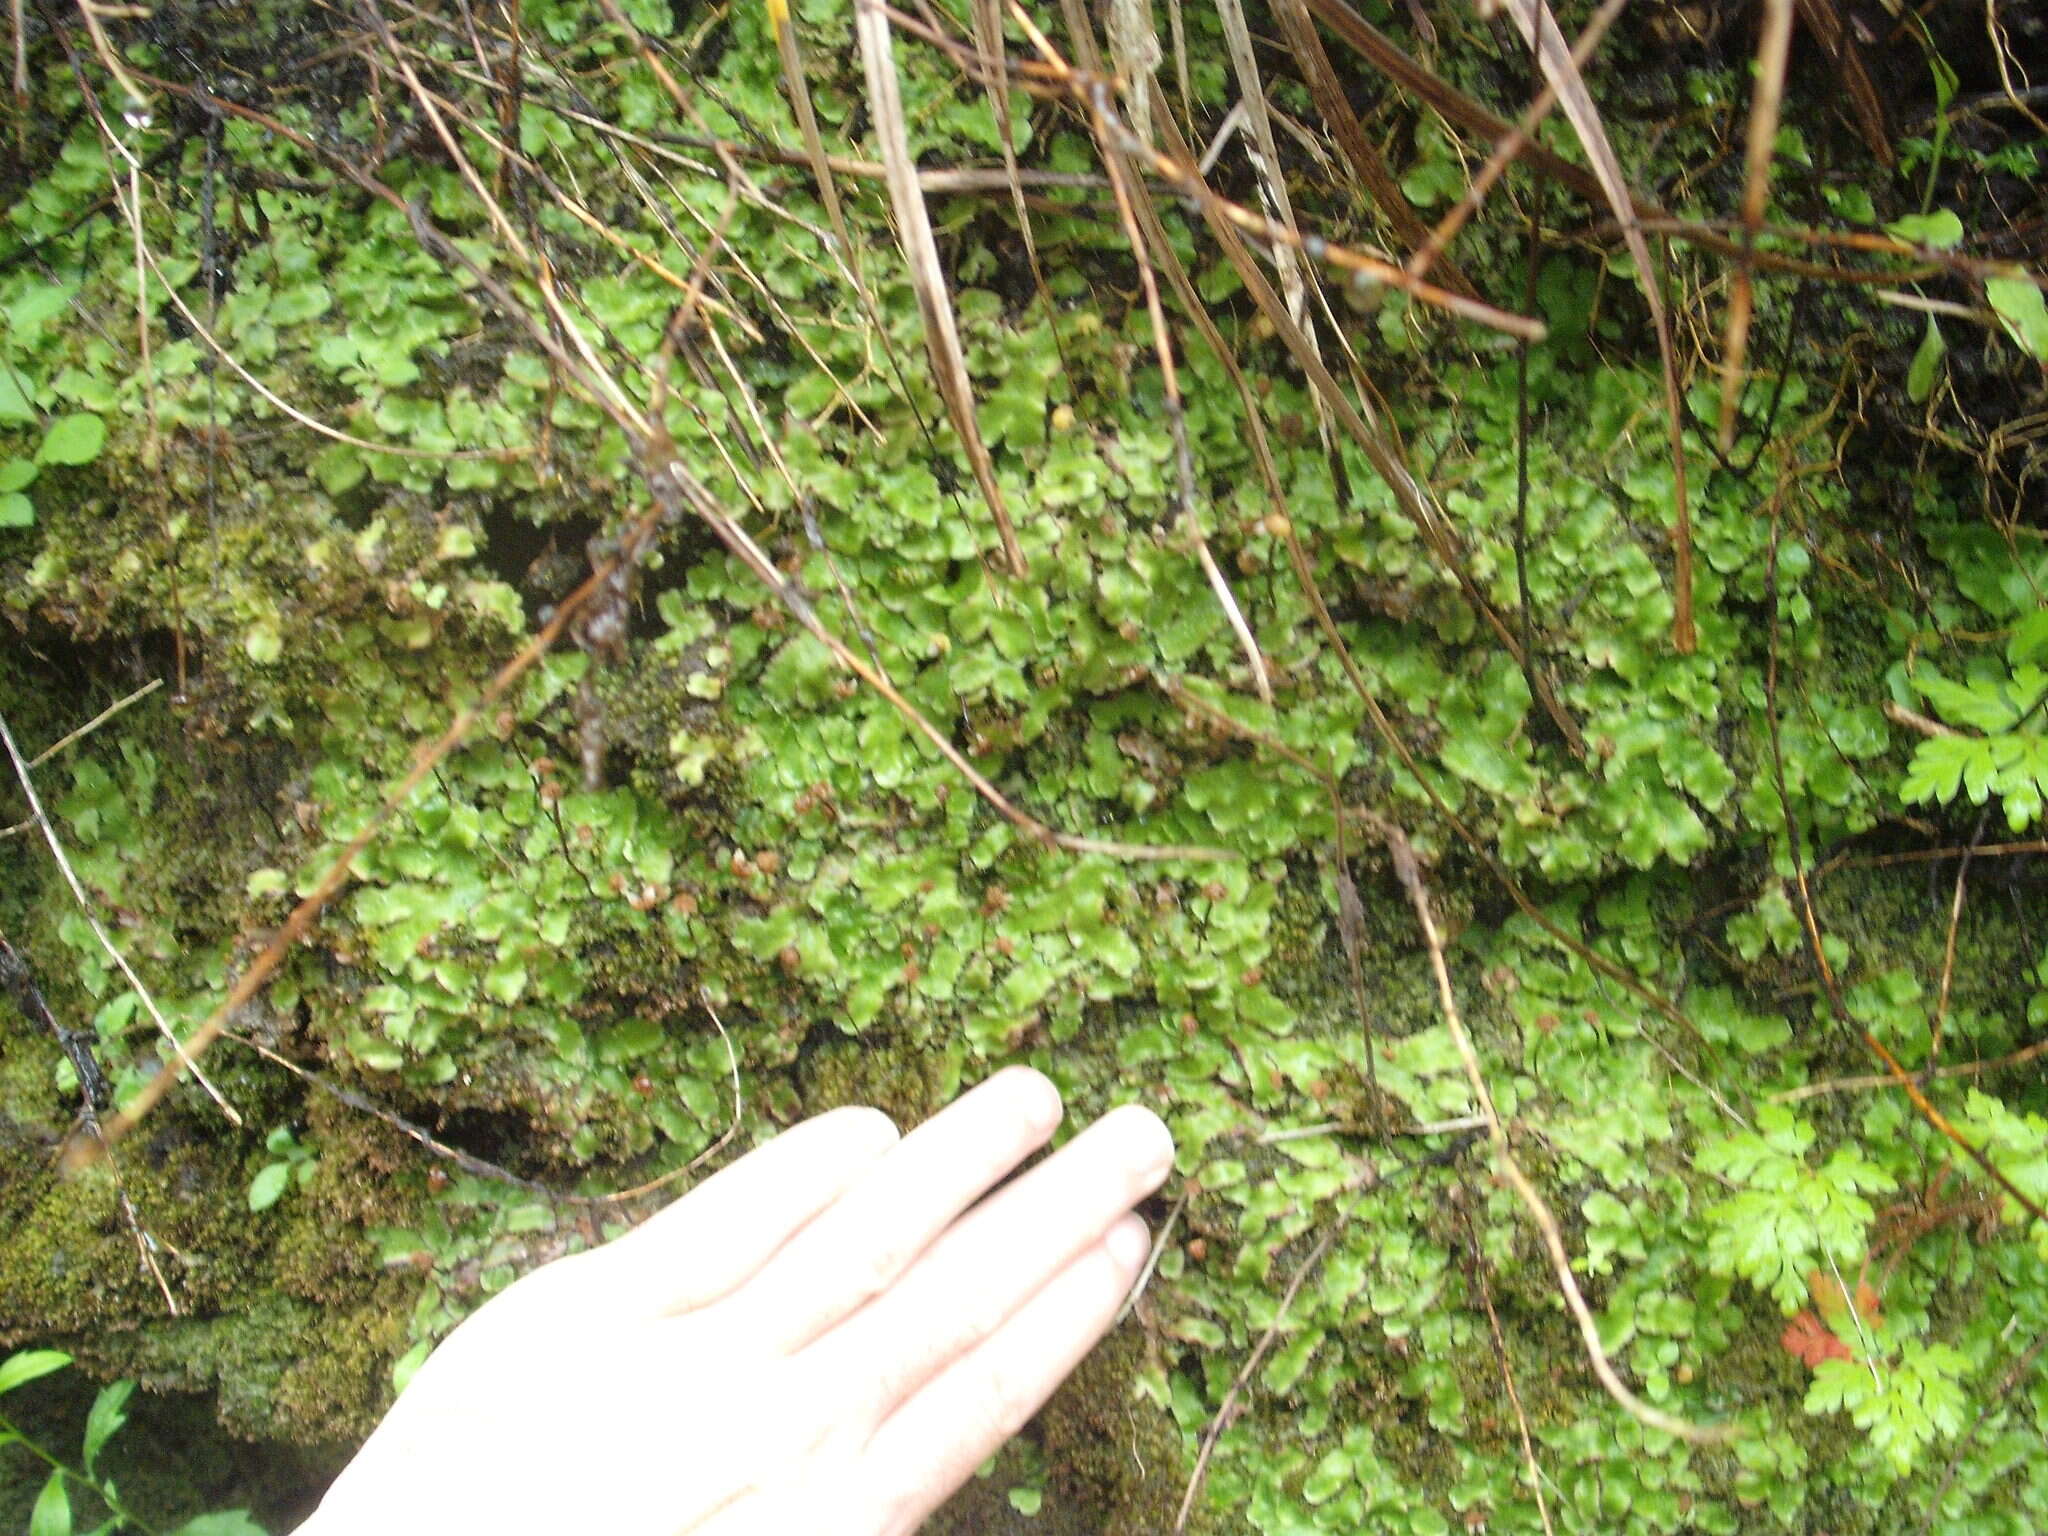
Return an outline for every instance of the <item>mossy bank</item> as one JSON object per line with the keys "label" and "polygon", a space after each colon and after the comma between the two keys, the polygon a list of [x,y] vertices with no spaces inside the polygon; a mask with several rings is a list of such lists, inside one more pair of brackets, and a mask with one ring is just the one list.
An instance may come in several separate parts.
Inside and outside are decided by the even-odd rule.
{"label": "mossy bank", "polygon": [[[939,1528],[1165,1532],[1225,1399],[1190,1530],[1535,1530],[1589,1531],[2020,1531],[2048,1498],[2048,1383],[2028,1366],[2048,1308],[2048,1238],[1900,1093],[1871,1086],[1867,1031],[1910,1069],[2009,1058],[2048,1018],[2034,854],[1983,851],[1952,929],[1961,846],[2023,841],[2040,811],[2044,547],[2003,422],[2041,403],[2023,301],[1952,268],[1888,257],[1911,309],[1811,274],[1788,241],[1760,245],[1751,379],[1725,451],[1715,359],[1732,261],[1713,245],[1673,244],[1697,645],[1681,651],[1665,397],[1641,288],[1602,209],[1517,168],[1452,250],[1460,281],[1547,327],[1529,349],[1391,289],[1332,286],[1297,315],[1443,521],[1426,529],[1303,373],[1190,202],[1156,191],[1167,244],[1249,388],[1168,300],[1179,394],[1156,368],[1140,273],[1085,118],[1054,99],[990,95],[937,47],[897,39],[909,134],[929,195],[980,429],[1026,572],[1017,578],[927,359],[842,2],[794,8],[842,212],[826,207],[787,96],[768,7],[600,6],[533,0],[472,36],[435,10],[399,44],[283,0],[137,22],[123,42],[137,107],[82,31],[30,29],[34,95],[0,185],[0,712],[30,755],[136,688],[162,684],[33,772],[86,907],[32,825],[0,842],[0,925],[64,1026],[88,1032],[117,1104],[160,1066],[163,1037],[92,931],[100,922],[179,1033],[203,1019],[407,771],[651,505],[631,444],[550,348],[661,406],[678,455],[772,562],[791,605],[701,523],[663,525],[621,601],[589,611],[489,709],[356,859],[346,887],[202,1065],[243,1126],[187,1082],[118,1149],[117,1173],[181,1317],[169,1317],[108,1170],[53,1176],[81,1091],[60,1043],[24,1014],[0,1016],[0,1344],[61,1345],[97,1376],[209,1397],[224,1432],[336,1458],[376,1420],[401,1369],[493,1289],[645,1209],[590,1203],[839,1103],[874,1102],[908,1125],[1003,1061],[1031,1061],[1066,1091],[1072,1124],[1139,1097],[1175,1129],[1179,1170],[1150,1217],[1170,1238],[1133,1317]],[[1900,135],[1887,169],[1802,48],[1780,141],[1772,220],[1859,232],[1948,209],[1962,250],[2021,264],[2033,143],[1992,113]],[[1689,38],[1662,15],[1625,20],[1588,75],[1628,172],[1686,219],[1721,219],[1738,202],[1750,34]],[[1643,1428],[1598,1388],[1537,1230],[1495,1169],[1385,826],[1419,850],[1454,989],[1515,1154],[1547,1196],[1614,1367],[1653,1406],[1737,1435],[1706,1447]],[[1330,240],[1406,247],[1393,214],[1359,192],[1276,30],[1253,18],[1295,214]],[[2048,1099],[2031,1059],[1930,1079],[1927,1096],[2032,1201],[2048,1197]],[[1360,73],[1354,103],[1416,217],[1448,209],[1490,147]],[[1372,15],[1454,87],[1512,116],[1533,87],[1509,32]],[[1242,93],[1217,15],[1187,8],[1183,89],[1162,12],[1162,95],[1205,142]],[[1969,85],[1975,45],[1932,34],[1873,51],[1866,65],[1910,104]],[[1138,859],[1050,847],[934,751],[913,710],[1014,808],[1060,833],[1182,853]],[[389,46],[461,121],[443,139],[378,51]],[[1234,143],[1213,182],[1253,209],[1263,173]],[[867,688],[803,624],[810,613],[901,694]]]}

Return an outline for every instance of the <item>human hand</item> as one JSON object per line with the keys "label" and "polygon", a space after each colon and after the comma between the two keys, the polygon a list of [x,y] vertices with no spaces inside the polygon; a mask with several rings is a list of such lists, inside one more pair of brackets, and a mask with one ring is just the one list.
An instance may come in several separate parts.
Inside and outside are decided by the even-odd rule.
{"label": "human hand", "polygon": [[914,1529],[1041,1405],[1107,1329],[1144,1260],[1147,1232],[1130,1208],[1160,1185],[1172,1164],[1172,1140],[1156,1116],[1134,1105],[1111,1111],[1038,1167],[981,1198],[1050,1137],[1062,1113],[1057,1091],[1040,1073],[1016,1067],[999,1073],[902,1138],[874,1109],[835,1109],[776,1137],[616,1241],[528,1274],[463,1323],[426,1362],[299,1536],[475,1531],[507,1536],[600,1532],[608,1536],[900,1536]]}

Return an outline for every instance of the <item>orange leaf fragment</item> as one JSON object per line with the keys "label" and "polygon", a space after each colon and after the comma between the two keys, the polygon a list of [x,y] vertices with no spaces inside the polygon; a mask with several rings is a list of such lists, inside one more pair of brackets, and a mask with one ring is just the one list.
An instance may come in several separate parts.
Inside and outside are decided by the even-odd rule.
{"label": "orange leaf fragment", "polygon": [[1854,1327],[1849,1315],[1852,1306],[1855,1320],[1871,1330],[1881,1325],[1880,1297],[1870,1285],[1859,1278],[1853,1289],[1853,1296],[1845,1295],[1842,1283],[1816,1270],[1809,1274],[1809,1292],[1821,1317],[1833,1328]]}
{"label": "orange leaf fragment", "polygon": [[1824,1325],[1811,1309],[1803,1309],[1794,1316],[1781,1337],[1781,1346],[1813,1370],[1827,1359],[1853,1359],[1852,1353],[1846,1344]]}

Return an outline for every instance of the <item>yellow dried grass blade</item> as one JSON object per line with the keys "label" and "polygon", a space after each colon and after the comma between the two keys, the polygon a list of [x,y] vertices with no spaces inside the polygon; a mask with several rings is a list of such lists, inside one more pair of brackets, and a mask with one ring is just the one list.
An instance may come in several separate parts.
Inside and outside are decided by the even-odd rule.
{"label": "yellow dried grass blade", "polygon": [[1652,315],[1663,371],[1674,486],[1674,648],[1682,654],[1693,652],[1696,642],[1692,609],[1692,560],[1680,393],[1668,314],[1633,199],[1600,117],[1570,49],[1545,0],[1508,0],[1507,11],[1535,55],[1544,77],[1556,89],[1566,117],[1573,125],[1600,185],[1619,223]]}
{"label": "yellow dried grass blade", "polygon": [[862,277],[858,246],[850,239],[833,171],[824,147],[808,85],[801,46],[789,13],[787,0],[765,0],[792,106],[795,112],[807,156],[834,235],[863,304],[872,309]]}
{"label": "yellow dried grass blade", "polygon": [[891,23],[879,0],[858,0],[856,27],[868,91],[868,104],[882,158],[893,213],[919,307],[936,382],[997,527],[1009,568],[1018,577],[1025,575],[1026,564],[975,417],[973,390],[960,344],[955,317],[911,152],[894,60]]}

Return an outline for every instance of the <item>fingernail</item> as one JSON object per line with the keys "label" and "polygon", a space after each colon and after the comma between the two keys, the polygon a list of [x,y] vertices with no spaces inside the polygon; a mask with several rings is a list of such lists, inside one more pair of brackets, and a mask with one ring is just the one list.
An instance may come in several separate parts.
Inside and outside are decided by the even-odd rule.
{"label": "fingernail", "polygon": [[1150,1237],[1144,1222],[1135,1215],[1127,1215],[1114,1224],[1105,1237],[1104,1243],[1107,1250],[1119,1267],[1126,1271],[1135,1272],[1149,1253]]}
{"label": "fingernail", "polygon": [[1016,1069],[1022,1081],[1016,1090],[1024,1106],[1027,1117],[1034,1130],[1047,1135],[1058,1125],[1063,1115],[1063,1104],[1057,1087],[1046,1077],[1031,1068]]}
{"label": "fingernail", "polygon": [[1131,1123],[1122,1131],[1132,1149],[1131,1165],[1147,1183],[1148,1191],[1164,1179],[1174,1164],[1175,1149],[1171,1134],[1156,1115],[1141,1106],[1132,1105],[1115,1111]]}

